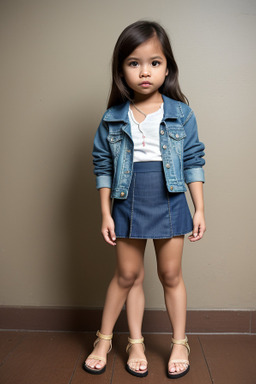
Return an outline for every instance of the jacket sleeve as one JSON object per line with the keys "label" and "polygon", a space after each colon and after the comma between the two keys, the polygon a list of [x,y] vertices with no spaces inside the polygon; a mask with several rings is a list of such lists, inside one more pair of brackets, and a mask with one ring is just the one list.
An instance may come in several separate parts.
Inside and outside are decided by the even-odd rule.
{"label": "jacket sleeve", "polygon": [[203,143],[199,141],[198,134],[197,124],[195,116],[191,109],[189,114],[184,125],[184,130],[185,128],[186,135],[184,143],[184,155],[183,159],[184,163],[184,179],[187,184],[198,181],[205,182],[204,171],[202,167],[205,163],[203,156],[205,155],[204,151],[205,147]]}
{"label": "jacket sleeve", "polygon": [[94,173],[96,176],[96,188],[98,189],[106,187],[111,189],[112,183],[113,165],[111,153],[108,140],[107,141],[108,132],[107,128],[106,123],[102,120],[95,135],[92,156],[93,154]]}

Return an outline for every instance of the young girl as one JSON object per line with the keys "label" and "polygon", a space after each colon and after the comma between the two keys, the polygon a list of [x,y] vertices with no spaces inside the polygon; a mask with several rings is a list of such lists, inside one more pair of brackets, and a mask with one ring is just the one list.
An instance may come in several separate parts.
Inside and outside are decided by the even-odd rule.
{"label": "young girl", "polygon": [[[100,331],[98,331],[92,354],[88,356],[83,366],[86,371],[95,374],[104,373],[106,366],[106,355],[110,351],[113,329],[125,301],[130,335],[127,348],[129,358],[126,367],[129,373],[139,377],[147,376],[148,370],[141,328],[144,309],[143,276],[143,258],[147,239],[153,239],[157,260],[158,275],[163,286],[166,306],[173,331],[171,354],[167,370],[167,376],[172,379],[184,376],[190,369],[188,358],[190,350],[185,332],[186,316],[186,291],[182,275],[181,264],[184,236],[188,232],[193,231],[189,238],[192,243],[201,239],[205,231],[203,192],[204,173],[202,167],[204,163],[204,145],[199,141],[195,117],[179,87],[178,78],[178,70],[167,35],[158,23],[146,21],[139,21],[127,27],[121,34],[114,49],[112,70],[113,80],[108,106],[95,136],[93,153],[97,188],[100,192],[102,219],[102,233],[106,242],[116,247],[116,270],[107,292]],[[185,182],[188,186],[196,210],[192,221],[185,196]],[[111,202],[113,198],[113,206],[111,214]]]}

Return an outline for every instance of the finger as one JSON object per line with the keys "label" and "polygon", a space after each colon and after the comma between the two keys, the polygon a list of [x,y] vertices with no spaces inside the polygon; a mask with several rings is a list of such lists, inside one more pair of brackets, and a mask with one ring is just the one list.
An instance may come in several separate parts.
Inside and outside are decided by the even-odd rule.
{"label": "finger", "polygon": [[115,244],[116,237],[114,229],[110,229],[110,237],[113,243]]}
{"label": "finger", "polygon": [[201,232],[203,236],[206,231],[206,227],[204,226],[202,227],[200,232]]}
{"label": "finger", "polygon": [[193,232],[193,234],[194,238],[198,237],[199,231],[199,226],[198,225],[194,225]]}
{"label": "finger", "polygon": [[191,243],[198,241],[199,239],[200,238],[195,238],[192,236],[190,237],[189,238],[190,242],[193,242]]}
{"label": "finger", "polygon": [[110,236],[109,231],[107,230],[103,231],[102,230],[102,234],[105,241],[109,244],[113,246],[117,244],[111,240],[113,239],[110,238]]}
{"label": "finger", "polygon": [[203,237],[203,233],[200,229],[199,232],[195,237],[195,234],[194,233],[188,237],[191,242],[195,242],[199,240]]}
{"label": "finger", "polygon": [[203,236],[206,230],[206,229],[205,225],[200,225],[199,228],[199,238],[200,240]]}
{"label": "finger", "polygon": [[197,233],[196,237],[194,233],[192,234],[187,238],[192,242],[194,242],[198,240],[199,239],[200,239],[199,233],[198,235]]}

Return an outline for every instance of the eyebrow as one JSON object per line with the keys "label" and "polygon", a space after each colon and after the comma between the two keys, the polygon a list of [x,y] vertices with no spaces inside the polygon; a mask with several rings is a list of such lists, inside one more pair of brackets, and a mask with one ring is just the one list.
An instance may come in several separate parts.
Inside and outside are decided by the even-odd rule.
{"label": "eyebrow", "polygon": [[[153,56],[155,57],[151,57],[150,60],[153,60],[158,59],[163,60],[163,57],[159,56]],[[141,59],[134,57],[128,57],[127,60],[137,60],[137,61]]]}

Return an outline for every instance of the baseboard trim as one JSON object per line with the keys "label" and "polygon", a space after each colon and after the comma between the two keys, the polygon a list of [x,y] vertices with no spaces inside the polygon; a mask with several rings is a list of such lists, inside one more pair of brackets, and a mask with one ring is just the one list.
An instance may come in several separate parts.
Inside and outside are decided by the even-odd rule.
{"label": "baseboard trim", "polygon": [[[95,331],[99,328],[102,313],[102,309],[69,308],[57,307],[20,307],[0,306],[0,329],[56,331]],[[251,334],[256,333],[256,311],[252,310],[187,310],[187,323],[186,332],[191,333],[242,333]],[[166,311],[162,310],[145,310],[143,325],[143,332],[154,333],[167,332],[171,331],[170,323]],[[128,332],[128,328],[125,311],[122,311],[115,327],[115,331],[120,332]]]}

